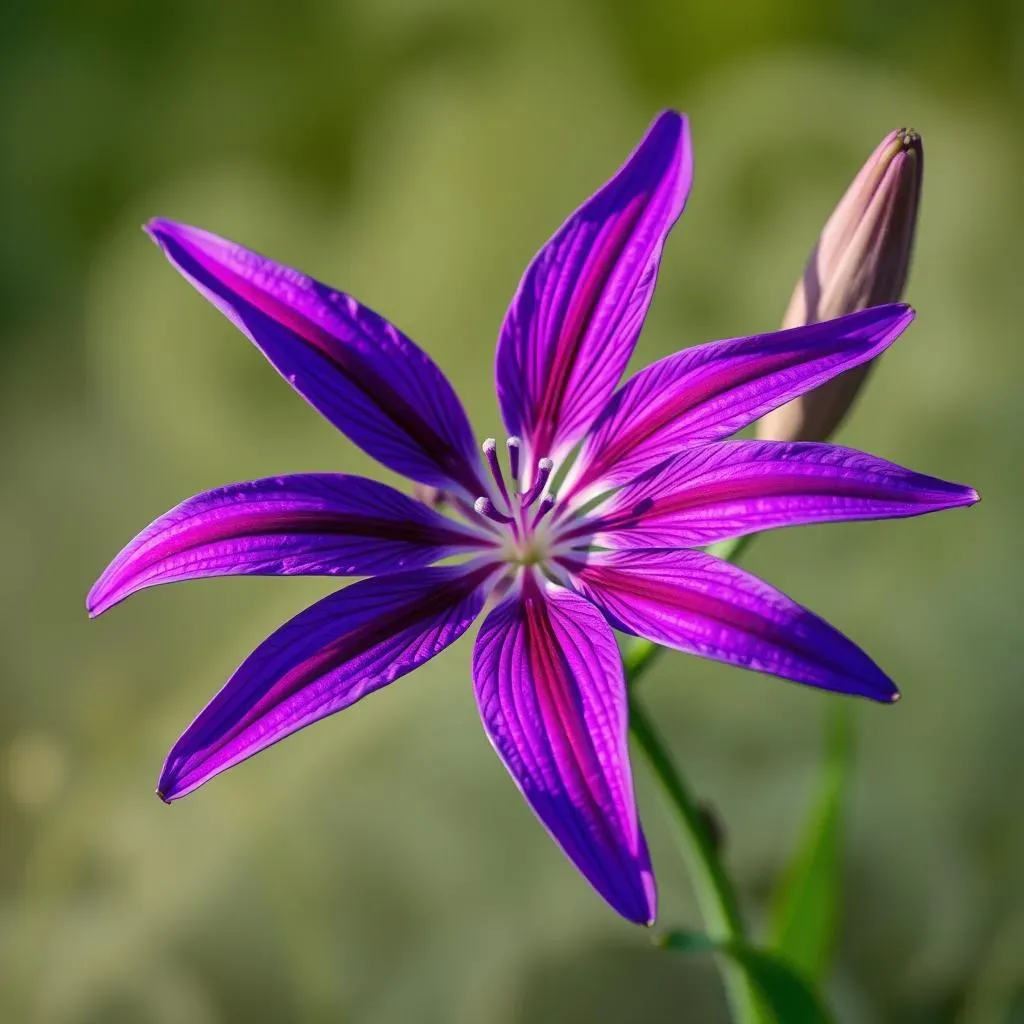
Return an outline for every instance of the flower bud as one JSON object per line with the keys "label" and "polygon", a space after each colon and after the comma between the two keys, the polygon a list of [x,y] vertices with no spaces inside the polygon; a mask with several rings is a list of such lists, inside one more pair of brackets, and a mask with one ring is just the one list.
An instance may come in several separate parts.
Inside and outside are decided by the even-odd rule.
{"label": "flower bud", "polygon": [[[905,128],[889,133],[859,172],[826,224],[793,295],[782,324],[788,328],[830,319],[881,304],[900,301],[908,276],[922,183],[923,151],[919,135]],[[768,414],[757,425],[757,436],[764,440],[825,440],[833,434],[851,406],[870,369],[870,363],[853,368]]]}

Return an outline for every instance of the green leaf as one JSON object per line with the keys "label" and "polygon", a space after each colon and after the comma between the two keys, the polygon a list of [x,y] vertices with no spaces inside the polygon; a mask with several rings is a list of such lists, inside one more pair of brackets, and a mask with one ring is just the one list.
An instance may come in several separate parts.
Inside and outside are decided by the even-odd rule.
{"label": "green leaf", "polygon": [[762,998],[763,1008],[777,1024],[833,1024],[833,1018],[822,998],[811,983],[797,970],[773,953],[758,949],[735,940],[719,943],[700,933],[673,931],[661,937],[658,943],[665,949],[688,953],[713,953],[726,956],[743,969]]}
{"label": "green leaf", "polygon": [[768,945],[813,982],[820,983],[828,969],[838,923],[842,873],[842,857],[847,781],[853,756],[853,731],[849,707],[837,702],[832,708],[818,791],[805,830],[772,898]]}

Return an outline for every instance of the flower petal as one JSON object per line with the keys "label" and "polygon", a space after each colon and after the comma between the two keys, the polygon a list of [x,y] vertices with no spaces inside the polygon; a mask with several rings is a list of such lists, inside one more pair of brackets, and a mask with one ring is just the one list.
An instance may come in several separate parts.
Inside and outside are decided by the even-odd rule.
{"label": "flower petal", "polygon": [[573,532],[597,530],[596,544],[614,549],[699,547],[726,539],[774,528],[825,522],[908,517],[975,503],[979,497],[973,489],[914,472],[872,455],[830,444],[733,441],[691,447],[614,494],[598,511],[596,520],[576,526]]}
{"label": "flower petal", "polygon": [[183,734],[168,755],[157,788],[164,801],[177,800],[220,773],[304,727],[341,710],[430,660],[462,635],[481,611],[496,567],[479,562],[472,565],[435,567],[363,580],[314,604],[277,630],[252,653]]}
{"label": "flower petal", "polygon": [[600,415],[563,489],[563,496],[591,494],[631,480],[675,454],[685,444],[722,439],[745,427],[769,410],[878,355],[893,342],[912,321],[914,313],[908,306],[895,304],[866,310],[830,321],[767,334],[710,343],[676,353],[640,371],[615,394]]}
{"label": "flower petal", "polygon": [[351,440],[384,465],[419,482],[445,488],[458,487],[471,499],[481,494],[478,453],[468,418],[452,387],[432,360],[397,328],[350,297],[293,270],[206,231],[165,220],[153,220],[146,228],[178,270],[255,343],[280,374],[315,408]]}
{"label": "flower petal", "polygon": [[485,618],[473,654],[475,688],[482,719],[491,742],[533,810],[578,869],[611,906],[630,921],[649,925],[655,918],[655,887],[646,845],[636,814],[627,745],[627,702],[621,659],[611,629],[592,605],[571,593],[528,575],[521,591],[511,595]]}
{"label": "flower petal", "polygon": [[614,626],[667,647],[828,690],[889,703],[899,698],[894,684],[863,651],[834,628],[758,578],[730,564],[699,551],[640,551],[594,554],[585,566],[575,566],[575,586],[604,612]]}
{"label": "flower petal", "polygon": [[559,458],[582,437],[614,389],[630,357],[653,295],[664,240],[683,208],[692,178],[692,161],[687,120],[675,112],[663,112],[619,172],[569,218],[529,265],[504,321],[497,348],[496,379],[502,414],[509,433],[523,437],[533,457]]}
{"label": "flower petal", "polygon": [[381,483],[360,477],[337,474],[300,474],[233,484],[191,497],[152,523],[122,550],[96,583],[86,600],[90,614],[96,616],[142,588],[188,579],[227,575],[374,575],[427,565],[450,555],[488,546],[487,538]]}

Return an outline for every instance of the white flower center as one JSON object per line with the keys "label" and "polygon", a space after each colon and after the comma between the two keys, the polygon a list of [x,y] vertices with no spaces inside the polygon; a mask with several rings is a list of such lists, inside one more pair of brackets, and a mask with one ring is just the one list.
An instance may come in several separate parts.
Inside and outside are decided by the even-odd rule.
{"label": "white flower center", "polygon": [[524,487],[521,460],[521,441],[514,437],[507,441],[509,472],[509,483],[505,478],[498,457],[495,439],[487,439],[481,446],[493,479],[492,493],[478,497],[473,507],[476,514],[500,526],[500,550],[502,559],[510,564],[520,566],[544,566],[554,555],[557,547],[552,529],[557,500],[548,490],[555,468],[550,458],[539,458],[530,468],[529,485]]}

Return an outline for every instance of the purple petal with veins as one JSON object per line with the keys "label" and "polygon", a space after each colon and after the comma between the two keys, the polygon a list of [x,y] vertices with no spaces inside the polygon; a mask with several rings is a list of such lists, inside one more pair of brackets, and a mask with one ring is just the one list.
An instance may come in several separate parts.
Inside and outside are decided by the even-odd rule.
{"label": "purple petal with veins", "polygon": [[687,121],[680,115],[669,111],[659,117],[621,170],[567,220],[528,267],[502,326],[497,349],[496,376],[500,407],[509,433],[523,438],[533,459],[550,456],[557,460],[585,433],[618,382],[632,352],[651,301],[664,242],[684,206],[693,173]]}
{"label": "purple petal with veins", "polygon": [[565,495],[591,493],[630,481],[676,453],[683,445],[723,439],[751,423],[769,410],[884,351],[912,321],[914,312],[905,305],[880,306],[831,321],[767,334],[716,342],[685,350],[654,363],[631,378],[602,411],[565,486]]}
{"label": "purple petal with veins", "polygon": [[617,628],[677,650],[824,689],[890,703],[900,696],[893,683],[863,651],[833,627],[768,584],[733,565],[699,551],[632,551],[592,554],[585,565],[575,565],[573,581],[579,592],[595,603]]}
{"label": "purple petal with veins", "polygon": [[288,622],[257,647],[179,739],[167,757],[157,791],[168,802],[186,795],[214,776],[305,727],[343,709],[425,663],[458,639],[480,613],[496,567],[476,562],[468,566],[435,567],[363,580],[318,602]]}
{"label": "purple petal with veins", "polygon": [[577,596],[527,575],[522,592],[509,596],[485,619],[476,643],[473,672],[478,703],[487,734],[520,790],[549,832],[595,889],[623,916],[637,923],[650,924],[655,918],[655,887],[648,854],[635,807],[627,744],[627,703],[622,663],[611,629],[592,605]]}
{"label": "purple petal with veins", "polygon": [[[880,354],[913,319],[908,306],[876,307],[838,320],[688,349],[648,367],[613,395],[651,303],[665,239],[687,200],[692,168],[687,121],[672,111],[659,116],[619,172],[570,217],[529,266],[503,323],[495,360],[501,413],[512,437],[483,442],[484,466],[461,403],[436,365],[397,328],[342,293],[208,232],[160,219],[147,229],[179,271],[249,337],[296,391],[373,458],[416,481],[423,503],[367,479],[309,473],[232,485],[191,498],[148,527],[115,559],[88,596],[93,615],[140,589],[173,580],[229,574],[365,574],[371,577],[324,599],[286,623],[252,653],[174,745],[160,778],[159,795],[174,801],[237,763],[412,671],[464,634],[492,593],[499,602],[484,622],[474,648],[473,676],[481,716],[494,747],[537,816],[597,892],[626,919],[647,925],[655,918],[655,884],[635,804],[628,750],[626,682],[612,626],[669,647],[833,691],[892,702],[896,687],[865,653],[831,626],[757,578],[709,555],[682,547],[798,523],[915,515],[976,501],[975,492],[845,448],[722,441],[767,412]],[[578,445],[581,455],[566,473],[565,457]],[[450,555],[470,561],[426,567]]]}
{"label": "purple petal with veins", "polygon": [[592,542],[614,549],[699,547],[730,538],[774,528],[826,522],[909,517],[971,504],[979,499],[974,489],[914,472],[866,453],[828,444],[729,441],[691,447],[614,494],[591,518],[568,532],[596,534]]}
{"label": "purple petal with veins", "polygon": [[94,586],[86,603],[91,615],[98,615],[140,589],[169,582],[222,575],[372,575],[419,567],[461,552],[478,550],[492,543],[486,537],[377,481],[339,474],[303,474],[264,479],[226,486],[191,497],[147,527],[118,555]]}
{"label": "purple petal with veins", "polygon": [[444,489],[459,488],[472,499],[481,493],[478,452],[469,422],[455,391],[431,359],[397,328],[350,297],[307,276],[203,230],[164,220],[153,220],[147,229],[177,269],[251,339],[287,381],[336,427],[382,464],[419,482]]}

